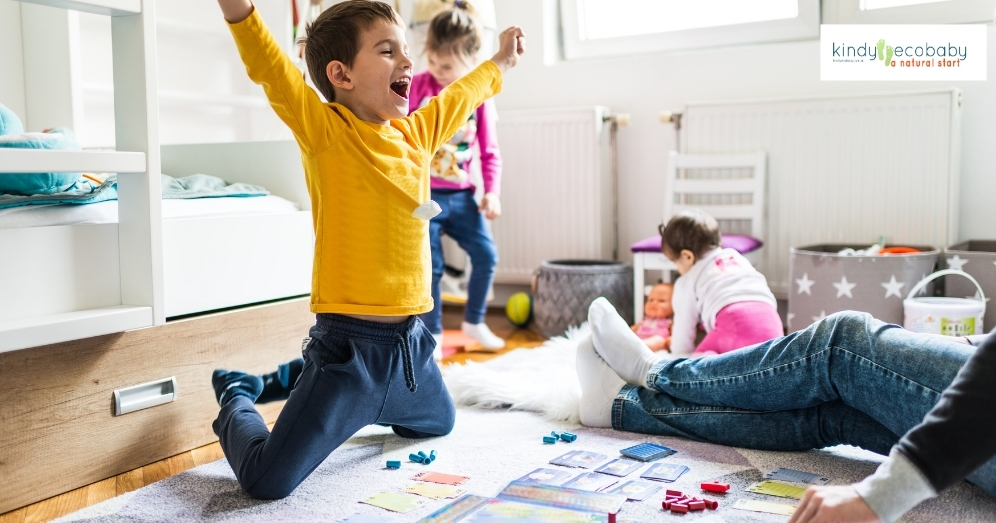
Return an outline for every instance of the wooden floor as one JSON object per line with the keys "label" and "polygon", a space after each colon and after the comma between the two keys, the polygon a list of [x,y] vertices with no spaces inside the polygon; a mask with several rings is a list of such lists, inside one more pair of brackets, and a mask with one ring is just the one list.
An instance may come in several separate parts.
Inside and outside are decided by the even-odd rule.
{"label": "wooden floor", "polygon": [[[0,514],[0,523],[31,523],[48,521],[137,489],[203,464],[212,462],[224,457],[220,445],[215,442],[210,444],[75,490],[56,496],[5,514]],[[486,360],[518,348],[539,346],[544,339],[537,331],[517,329],[509,323],[500,310],[489,309],[486,322],[493,331],[507,341],[506,349],[495,352],[460,352],[444,360],[444,364]],[[459,329],[462,312],[462,308],[446,306],[443,315],[444,329]]]}

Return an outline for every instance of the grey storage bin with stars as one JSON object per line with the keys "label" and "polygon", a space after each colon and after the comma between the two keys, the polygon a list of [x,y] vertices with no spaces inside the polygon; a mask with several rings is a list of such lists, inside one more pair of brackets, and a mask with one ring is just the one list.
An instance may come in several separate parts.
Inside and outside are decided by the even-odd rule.
{"label": "grey storage bin with stars", "polygon": [[[903,245],[917,249],[920,253],[895,255],[851,256],[837,254],[846,248],[865,249],[868,245],[821,244],[790,249],[790,287],[788,299],[788,332],[798,331],[835,312],[850,310],[867,312],[882,321],[903,325],[903,301],[914,286],[922,279],[934,271],[939,259],[939,251],[934,247]],[[932,296],[934,291],[931,283],[919,295]]]}
{"label": "grey storage bin with stars", "polygon": [[[977,280],[983,291],[986,299],[986,310],[983,321],[984,332],[989,333],[996,325],[996,308],[991,300],[996,294],[996,240],[970,240],[947,247],[942,257],[942,264],[944,268],[961,270],[969,274]],[[978,290],[970,281],[962,277],[946,276],[944,280],[944,295],[948,297],[965,298],[978,298]]]}

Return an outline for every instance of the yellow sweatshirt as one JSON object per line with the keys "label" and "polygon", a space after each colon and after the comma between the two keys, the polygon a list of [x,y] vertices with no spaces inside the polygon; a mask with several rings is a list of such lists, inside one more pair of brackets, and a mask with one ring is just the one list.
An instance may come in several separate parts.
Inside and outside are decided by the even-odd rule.
{"label": "yellow sweatshirt", "polygon": [[311,312],[376,315],[406,315],[426,313],[434,307],[430,293],[431,273],[428,221],[412,216],[413,210],[430,199],[429,165],[434,153],[462,126],[481,103],[501,91],[501,71],[490,60],[450,86],[425,107],[386,126],[365,122],[339,103],[323,103],[273,38],[256,12],[243,21],[229,26],[250,78],[262,86],[276,114],[290,127],[300,147],[310,197],[316,238],[311,300]]}

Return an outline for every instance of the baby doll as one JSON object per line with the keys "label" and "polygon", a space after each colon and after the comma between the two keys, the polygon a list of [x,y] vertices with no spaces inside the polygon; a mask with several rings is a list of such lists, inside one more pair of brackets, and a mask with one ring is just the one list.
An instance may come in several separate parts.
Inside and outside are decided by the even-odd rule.
{"label": "baby doll", "polygon": [[642,320],[631,328],[652,351],[667,350],[670,344],[671,328],[673,313],[672,301],[673,283],[658,283],[651,290],[647,298],[644,309],[644,316]]}

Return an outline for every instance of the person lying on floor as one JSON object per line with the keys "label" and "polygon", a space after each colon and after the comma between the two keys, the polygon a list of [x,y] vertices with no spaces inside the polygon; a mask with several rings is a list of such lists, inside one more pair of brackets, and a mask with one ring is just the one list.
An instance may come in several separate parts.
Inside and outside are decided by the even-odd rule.
{"label": "person lying on floor", "polygon": [[[753,268],[750,262],[734,249],[722,248],[718,222],[710,215],[698,209],[691,209],[677,214],[660,228],[662,253],[675,264],[680,276],[674,284],[673,299],[674,321],[668,346],[671,352],[677,355],[701,356],[724,353],[761,342],[784,334],[781,320],[777,312],[775,299],[763,275]],[[700,323],[705,329],[706,337],[696,346],[697,327]]]}
{"label": "person lying on floor", "polygon": [[704,358],[678,358],[652,352],[633,333],[608,301],[599,297],[588,310],[592,333],[578,344],[577,369],[582,389],[580,416],[583,425],[658,435],[681,437],[723,445],[775,451],[798,451],[848,444],[889,456],[872,476],[854,485],[809,488],[791,523],[893,521],[924,500],[965,479],[996,497],[996,373],[996,335],[957,338],[914,333],[857,312],[838,312],[798,332],[728,353]]}

